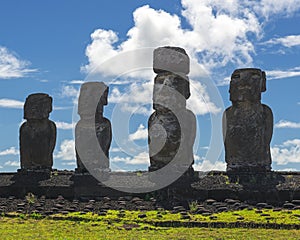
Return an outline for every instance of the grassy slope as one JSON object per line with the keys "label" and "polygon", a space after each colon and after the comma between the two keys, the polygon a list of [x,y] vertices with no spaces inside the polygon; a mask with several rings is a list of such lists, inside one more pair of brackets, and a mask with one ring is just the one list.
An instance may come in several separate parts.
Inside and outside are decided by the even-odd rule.
{"label": "grassy slope", "polygon": [[[156,211],[140,212],[136,211],[108,211],[107,216],[100,216],[90,213],[86,214],[76,213],[65,215],[59,215],[43,218],[39,215],[35,214],[28,216],[17,214],[9,214],[9,217],[0,217],[0,238],[3,239],[153,239],[157,240],[162,239],[300,239],[300,230],[283,230],[261,229],[237,228],[186,228],[180,227],[174,228],[158,227],[154,227],[155,222],[173,221],[186,222],[190,221],[209,222],[214,222],[218,221],[225,222],[236,222],[239,215],[245,218],[239,221],[248,222],[263,223],[272,222],[288,224],[300,224],[300,210],[274,212],[271,210],[264,210],[263,214],[268,214],[271,216],[262,216],[254,210],[241,210],[243,211],[227,212],[214,214],[218,218],[213,220],[198,214],[191,215],[192,220],[182,220],[180,214],[172,214],[167,211],[158,212]],[[137,216],[142,213],[146,213],[147,217],[143,218]]]}

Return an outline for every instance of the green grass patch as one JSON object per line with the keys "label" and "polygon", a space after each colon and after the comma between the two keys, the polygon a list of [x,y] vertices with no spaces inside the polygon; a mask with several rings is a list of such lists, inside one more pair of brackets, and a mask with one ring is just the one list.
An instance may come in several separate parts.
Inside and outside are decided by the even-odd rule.
{"label": "green grass patch", "polygon": [[[251,228],[239,228],[183,227],[192,222],[199,223],[213,224],[217,222],[224,223],[234,223],[241,222],[247,226],[247,223],[268,224],[300,225],[300,210],[282,211],[264,210],[260,213],[255,209],[219,213],[213,215],[214,217],[197,214],[189,214],[190,219],[182,219],[181,213],[173,214],[168,211],[141,211],[109,210],[105,216],[91,213],[83,213],[77,212],[64,215],[59,214],[46,217],[36,213],[27,215],[14,213],[9,213],[0,217],[0,233],[1,239],[153,239],[157,240],[162,239],[300,239],[300,230],[283,230],[259,228],[255,229]],[[176,227],[162,227],[161,223],[177,223]]]}

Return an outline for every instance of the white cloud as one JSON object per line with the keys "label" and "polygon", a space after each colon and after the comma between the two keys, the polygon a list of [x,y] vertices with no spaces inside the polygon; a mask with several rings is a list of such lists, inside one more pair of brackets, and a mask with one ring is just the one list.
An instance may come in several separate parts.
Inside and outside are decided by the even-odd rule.
{"label": "white cloud", "polygon": [[254,6],[254,8],[257,12],[262,14],[263,17],[268,18],[272,15],[277,14],[287,16],[291,15],[297,11],[300,7],[300,0],[288,0],[282,1],[266,0],[262,0],[259,2],[255,1],[253,2]]}
{"label": "white cloud", "polygon": [[54,156],[55,158],[63,160],[72,160],[76,159],[75,148],[75,141],[73,140],[63,140],[59,148],[59,151]]}
{"label": "white cloud", "polygon": [[300,76],[300,72],[298,68],[292,68],[294,69],[282,70],[274,70],[266,71],[266,75],[268,80],[277,79],[281,79],[285,78],[294,77]]}
{"label": "white cloud", "polygon": [[280,44],[286,47],[291,48],[289,47],[299,46],[300,44],[300,35],[291,35],[287,36],[279,38],[274,38],[264,43],[267,44],[272,44],[270,45],[276,44]]}
{"label": "white cloud", "polygon": [[[0,99],[0,109],[1,107],[4,108],[10,108],[19,109],[23,109],[24,105],[24,102],[18,100],[12,99],[11,99],[4,98]],[[54,106],[53,109],[56,110],[64,110],[73,108],[73,106],[71,107],[62,107]]]}
{"label": "white cloud", "polygon": [[151,103],[152,101],[153,83],[149,82],[145,82],[140,85],[136,83],[131,84],[125,91],[121,92],[118,87],[116,87],[112,88],[111,93],[109,97],[109,102],[112,103],[131,103],[144,104]]}
{"label": "white cloud", "polygon": [[24,102],[18,100],[3,98],[1,99],[0,100],[0,107],[7,108],[11,108],[22,109],[24,105]]}
{"label": "white cloud", "polygon": [[[252,66],[252,57],[255,53],[255,39],[260,40],[263,35],[263,27],[270,16],[288,16],[300,9],[300,0],[288,0],[284,1],[264,0],[256,1],[234,0],[227,1],[211,0],[181,0],[182,9],[181,15],[171,14],[162,10],[155,10],[147,5],[137,8],[133,13],[134,24],[127,33],[127,38],[120,40],[117,33],[111,30],[97,29],[91,35],[92,42],[86,47],[86,54],[89,60],[88,64],[82,68],[84,71],[116,76],[138,68],[152,68],[152,49],[159,46],[170,45],[184,47],[191,59],[191,70],[190,77],[203,76],[204,72],[214,74],[218,68],[226,67],[228,65],[236,67]],[[291,35],[283,38],[273,39],[287,46],[293,46],[299,43],[299,36]],[[151,74],[137,73],[138,79],[143,78],[149,80]],[[182,28],[182,21],[189,23],[189,28]],[[141,48],[152,48],[148,51],[140,52]],[[278,71],[271,74],[280,74]]]}
{"label": "white cloud", "polygon": [[[153,73],[151,69],[153,48],[166,45],[183,47],[190,57],[191,67],[190,78],[193,78],[206,75],[212,72],[217,68],[232,64],[240,67],[245,66],[251,66],[254,52],[254,46],[249,38],[250,35],[259,37],[262,33],[261,25],[252,6],[247,5],[244,1],[208,1],[182,0],[182,15],[171,14],[162,10],[156,10],[146,5],[136,9],[133,14],[134,25],[127,33],[127,38],[121,42],[116,33],[111,30],[97,29],[91,35],[92,42],[85,48],[89,63],[81,69],[92,74],[99,73],[103,76],[118,76],[118,83],[124,81],[128,84],[128,77],[124,77],[124,73],[133,78],[128,90],[128,95],[115,86],[111,91],[109,102],[124,102],[123,111],[129,111],[136,110],[138,105],[152,102]],[[211,101],[204,86],[194,81],[195,88],[191,87],[192,94],[187,106],[197,114],[216,113],[220,111]],[[190,29],[183,29],[181,23],[183,19],[190,24]],[[148,110],[142,107],[137,112],[150,114]],[[140,72],[135,70],[145,68],[149,70]]]}
{"label": "white cloud", "polygon": [[299,171],[297,169],[293,168],[283,168],[285,169],[280,169],[280,171],[283,171],[292,172]]}
{"label": "white cloud", "polygon": [[136,140],[147,139],[148,137],[148,128],[147,130],[143,124],[140,124],[136,132],[135,132],[131,134],[129,134],[129,140],[133,141]]}
{"label": "white cloud", "polygon": [[[258,16],[261,12],[277,14],[281,11],[290,10],[291,2],[278,4],[273,8],[271,1],[261,1],[254,6],[244,1],[233,0],[224,2],[207,0],[198,1],[192,0],[182,0],[182,16],[173,15],[162,10],[155,10],[146,5],[135,10],[133,14],[134,25],[127,33],[127,39],[120,41],[116,33],[111,30],[96,29],[91,35],[92,42],[87,46],[86,53],[90,63],[82,68],[88,72],[98,72],[104,75],[119,75],[125,72],[130,76],[129,71],[136,66],[152,68],[152,49],[141,54],[128,51],[144,48],[168,45],[181,46],[187,51],[191,59],[191,77],[203,76],[205,72],[209,72],[216,68],[232,64],[239,66],[248,66],[252,64],[252,55],[254,51],[254,46],[249,38],[249,32],[259,37],[262,33],[261,24]],[[112,89],[109,102],[123,103],[123,111],[136,111],[140,113],[149,114],[149,110],[139,105],[152,102],[152,86],[151,73],[143,73],[137,72],[135,75],[145,79],[146,83],[132,83],[125,94],[116,87]],[[211,101],[204,86],[194,80],[191,89],[192,94],[187,106],[196,114],[216,113],[220,111]],[[271,71],[267,73],[271,79],[300,75],[299,71]],[[182,17],[190,24],[190,29],[183,29],[181,25]],[[111,64],[105,64],[106,60]],[[121,56],[118,61],[117,55]]]}
{"label": "white cloud", "polygon": [[300,163],[300,139],[292,139],[294,140],[289,140],[285,141],[282,145],[275,145],[275,146],[271,148],[272,161],[278,164],[279,165],[285,165],[289,163]]}
{"label": "white cloud", "polygon": [[300,128],[300,123],[292,122],[284,120],[281,120],[273,126],[276,128]]}
{"label": "white cloud", "polygon": [[[266,74],[266,76],[267,80],[282,79],[294,77],[296,77],[300,76],[300,67],[295,67],[290,69],[284,70],[265,70]],[[227,85],[229,84],[231,79],[230,77],[227,77],[225,78],[219,82],[218,81],[218,86],[222,86]]]}
{"label": "white cloud", "polygon": [[64,97],[70,97],[74,98],[78,96],[79,90],[79,89],[74,87],[74,86],[65,85],[62,87],[61,94]]}
{"label": "white cloud", "polygon": [[110,152],[122,152],[122,149],[120,148],[114,147],[116,148],[112,148],[111,147]]}
{"label": "white cloud", "polygon": [[67,83],[71,84],[82,84],[86,81],[80,80],[73,80]]}
{"label": "white cloud", "polygon": [[152,101],[153,83],[149,82],[146,82],[141,84],[133,83],[126,89],[122,91],[117,87],[113,87],[109,96],[108,102],[111,103],[115,103],[119,104],[120,109],[125,112],[136,113],[146,115],[150,115],[152,111],[152,110],[148,107],[144,105],[151,104],[151,108],[152,106]]}
{"label": "white cloud", "polygon": [[[180,46],[186,49],[191,59],[192,68],[190,76],[195,76],[193,65],[196,65],[201,68],[210,69],[214,67],[224,66],[231,62],[240,65],[247,65],[251,64],[252,60],[251,54],[254,53],[254,48],[248,37],[248,33],[260,34],[261,30],[258,20],[250,10],[242,6],[236,1],[225,2],[211,1],[206,1],[182,0],[183,9],[182,15],[192,28],[184,30],[181,26],[182,17],[160,10],[155,10],[146,5],[135,10],[133,14],[134,25],[127,33],[127,39],[119,43],[119,39],[116,33],[111,30],[96,29],[91,35],[92,43],[86,48],[86,54],[90,63],[82,68],[86,71],[97,71],[107,75],[118,75],[124,73],[125,70],[132,70],[131,66],[139,66],[152,67],[152,50],[144,54],[131,55],[128,51],[142,48],[163,46],[168,45]],[[102,63],[117,56],[119,54],[124,54],[123,60],[122,64],[110,66],[101,66]],[[217,6],[218,10],[216,15],[214,12]],[[202,54],[200,59],[198,54]],[[200,73],[197,70],[196,75]]]}
{"label": "white cloud", "polygon": [[111,162],[114,163],[121,162],[130,165],[134,165],[145,164],[150,165],[150,163],[149,154],[146,152],[142,152],[137,155],[138,156],[130,157],[120,157],[118,156],[111,158]]}
{"label": "white cloud", "polygon": [[202,162],[196,161],[200,158],[195,158],[195,162],[196,162],[193,167],[197,171],[205,171],[203,172],[214,170],[225,171],[226,169],[226,163],[220,161],[212,162],[208,160],[203,160]]}
{"label": "white cloud", "polygon": [[74,128],[75,126],[75,124],[74,123],[70,123],[62,122],[56,121],[58,122],[55,122],[57,128],[59,129],[66,130],[70,130]]}
{"label": "white cloud", "polygon": [[13,155],[17,155],[19,154],[19,150],[14,147],[11,147],[7,149],[0,152],[0,156]]}
{"label": "white cloud", "polygon": [[196,81],[190,80],[190,86],[191,96],[187,101],[187,108],[188,108],[193,111],[194,114],[199,115],[203,115],[208,113],[212,113],[215,114],[221,111],[221,109],[216,106],[211,100],[210,97],[207,92],[205,86],[203,86],[200,82]]}
{"label": "white cloud", "polygon": [[74,107],[72,106],[68,106],[64,107],[54,106],[53,109],[56,110],[62,110],[71,109]]}
{"label": "white cloud", "polygon": [[4,163],[4,166],[15,167],[20,167],[20,162],[18,161],[8,161]]}
{"label": "white cloud", "polygon": [[27,61],[25,61],[20,59],[12,52],[7,49],[7,48],[0,46],[0,79],[4,79],[17,78],[23,77],[28,73],[37,71],[35,70],[37,69],[32,69],[26,68],[31,64]]}
{"label": "white cloud", "polygon": [[[152,111],[143,105],[152,103],[152,91],[153,83],[152,60],[153,48],[160,46],[180,46],[186,50],[191,60],[191,70],[189,77],[193,79],[214,74],[222,68],[227,66],[242,67],[252,66],[252,57],[255,53],[255,40],[260,40],[264,34],[262,26],[271,14],[288,15],[299,9],[298,0],[289,0],[274,4],[273,0],[264,0],[252,2],[241,0],[222,1],[212,0],[181,0],[182,8],[181,15],[171,14],[163,10],[155,10],[147,5],[137,8],[133,13],[133,19],[134,25],[127,31],[127,38],[121,40],[116,32],[111,30],[97,29],[91,34],[91,42],[86,49],[86,55],[89,61],[87,65],[83,66],[82,70],[92,75],[97,73],[105,83],[114,83],[113,76],[118,76],[116,80],[119,84],[124,83],[131,85],[124,91],[117,87],[110,89],[109,103],[121,103],[123,111],[148,114]],[[213,102],[204,85],[199,82],[191,80],[191,86],[192,95],[187,103],[189,108],[196,114],[217,113],[221,110]],[[273,79],[300,75],[297,69],[290,71],[268,71],[268,79]],[[188,28],[181,27],[183,20],[189,24]],[[228,78],[220,84],[228,84]]]}
{"label": "white cloud", "polygon": [[[153,83],[149,82],[146,82],[139,85],[135,83],[131,84],[126,91],[121,92],[117,86],[113,88],[109,97],[109,103],[117,103],[121,104],[121,109],[126,112],[139,113],[139,114],[150,115],[153,110],[148,108],[144,104],[150,104],[152,109]],[[208,113],[212,113],[214,114],[220,112],[221,109],[216,106],[211,100],[206,90],[206,87],[199,82],[190,79],[190,83],[191,97],[187,101],[187,108],[191,109],[195,115],[203,115]]]}
{"label": "white cloud", "polygon": [[75,166],[76,164],[76,162],[74,161],[70,162],[63,162],[62,165],[67,166]]}

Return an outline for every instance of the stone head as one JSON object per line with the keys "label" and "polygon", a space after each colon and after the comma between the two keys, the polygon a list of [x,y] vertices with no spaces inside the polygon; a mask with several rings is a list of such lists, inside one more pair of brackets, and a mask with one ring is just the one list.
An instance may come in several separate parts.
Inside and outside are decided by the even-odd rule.
{"label": "stone head", "polygon": [[47,119],[49,116],[49,114],[52,110],[52,96],[51,98],[48,94],[42,93],[34,93],[36,94],[32,94],[27,97],[24,106],[24,119]]}
{"label": "stone head", "polygon": [[109,88],[102,82],[86,82],[81,85],[79,98],[78,105],[78,114],[81,116],[85,115],[88,116],[94,116],[96,112],[102,111],[103,105],[107,105],[108,91]]}
{"label": "stone head", "polygon": [[163,108],[167,107],[174,108],[181,108],[186,106],[186,101],[190,96],[189,80],[187,77],[183,78],[183,77],[172,74],[160,74],[155,77],[154,83],[153,96],[153,107],[155,110],[159,110],[159,108]]}
{"label": "stone head", "polygon": [[266,77],[265,72],[260,70],[261,69],[253,68],[245,68],[243,69],[238,69],[233,72],[231,76],[230,88],[229,93],[230,91],[230,100],[233,102],[239,102],[248,101],[252,102],[261,100],[261,92],[267,91],[266,90]]}

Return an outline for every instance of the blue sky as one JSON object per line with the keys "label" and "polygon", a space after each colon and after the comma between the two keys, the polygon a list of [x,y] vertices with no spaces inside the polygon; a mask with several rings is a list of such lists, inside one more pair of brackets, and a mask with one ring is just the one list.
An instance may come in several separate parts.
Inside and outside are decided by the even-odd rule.
{"label": "blue sky", "polygon": [[112,120],[114,137],[110,153],[111,166],[113,170],[128,170],[147,169],[149,162],[147,152],[147,121],[151,113],[152,86],[154,74],[151,69],[152,49],[159,46],[170,45],[184,47],[191,58],[191,71],[189,75],[193,94],[188,101],[188,107],[197,115],[197,139],[194,147],[195,161],[195,168],[199,170],[225,169],[220,118],[224,109],[230,105],[228,91],[229,77],[233,70],[240,67],[258,67],[267,72],[267,92],[262,94],[262,102],[270,106],[274,115],[274,132],[271,144],[273,162],[272,167],[276,170],[300,170],[300,99],[299,95],[300,61],[300,0],[279,1],[269,0],[252,1],[234,0],[229,1],[188,0],[140,1],[135,0],[85,1],[74,0],[64,1],[11,0],[1,2],[0,17],[0,171],[16,171],[19,167],[19,127],[23,119],[22,105],[29,94],[37,92],[49,93],[54,99],[54,109],[49,118],[57,123],[58,133],[56,147],[54,154],[54,168],[63,169],[75,169],[73,127],[78,118],[76,114],[76,101],[80,83],[90,80],[103,81],[110,85],[109,105],[104,108],[104,115]]}

